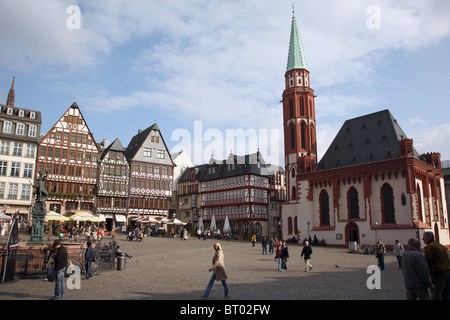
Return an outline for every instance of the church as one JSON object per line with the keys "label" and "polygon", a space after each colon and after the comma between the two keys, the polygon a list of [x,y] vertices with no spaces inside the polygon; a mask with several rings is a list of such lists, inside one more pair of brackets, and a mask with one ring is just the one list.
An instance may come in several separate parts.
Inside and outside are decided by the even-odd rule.
{"label": "church", "polygon": [[415,150],[412,139],[407,137],[389,110],[383,110],[345,121],[335,138],[322,158],[318,160],[317,149],[314,91],[310,86],[310,76],[294,15],[292,21],[288,59],[283,96],[283,121],[287,201],[282,206],[280,215],[282,239],[301,242],[305,239],[316,239],[322,244],[347,247],[355,244],[361,248],[372,245],[380,238],[387,247],[391,249],[396,239],[405,245],[410,237],[421,240],[424,231],[433,231],[438,242],[450,248],[449,224],[440,154],[435,152],[420,154]]}

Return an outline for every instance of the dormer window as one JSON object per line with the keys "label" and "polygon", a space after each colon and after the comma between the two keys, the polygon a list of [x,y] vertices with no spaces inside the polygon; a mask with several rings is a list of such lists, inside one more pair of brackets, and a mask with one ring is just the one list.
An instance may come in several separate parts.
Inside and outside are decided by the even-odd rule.
{"label": "dormer window", "polygon": [[36,115],[35,112],[30,112],[30,117],[31,119],[35,119]]}
{"label": "dormer window", "polygon": [[19,110],[19,117],[24,117],[25,113],[23,110]]}
{"label": "dormer window", "polygon": [[13,115],[13,109],[12,108],[8,108],[7,110],[7,114],[9,115]]}

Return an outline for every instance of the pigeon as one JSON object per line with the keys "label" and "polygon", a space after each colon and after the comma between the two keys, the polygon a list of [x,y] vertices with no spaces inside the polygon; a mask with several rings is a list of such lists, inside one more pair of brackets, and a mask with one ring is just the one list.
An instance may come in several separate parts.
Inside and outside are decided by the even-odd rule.
{"label": "pigeon", "polygon": [[336,268],[341,268],[337,265],[335,265]]}

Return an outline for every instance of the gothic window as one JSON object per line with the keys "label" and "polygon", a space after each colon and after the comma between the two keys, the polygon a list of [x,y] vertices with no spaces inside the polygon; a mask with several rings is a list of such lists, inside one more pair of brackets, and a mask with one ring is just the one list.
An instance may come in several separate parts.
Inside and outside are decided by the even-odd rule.
{"label": "gothic window", "polygon": [[297,215],[294,219],[294,233],[297,234],[298,233],[298,229],[297,224],[298,226],[297,219]]}
{"label": "gothic window", "polygon": [[295,149],[295,133],[294,128],[295,127],[291,126],[291,149]]}
{"label": "gothic window", "polygon": [[329,202],[329,197],[328,193],[324,190],[320,193],[320,213],[321,225],[325,226],[329,226],[330,225],[330,221]]}
{"label": "gothic window", "polygon": [[357,190],[353,187],[351,187],[348,192],[347,201],[348,201],[349,215],[349,219],[359,219],[359,209],[358,198],[358,194]]}
{"label": "gothic window", "polygon": [[288,217],[288,234],[292,234],[292,218],[290,217]]}
{"label": "gothic window", "polygon": [[381,190],[382,207],[382,211],[384,220],[383,223],[387,224],[390,223],[395,223],[394,205],[394,201],[393,190],[392,188],[388,183],[384,184]]}
{"label": "gothic window", "polygon": [[296,174],[295,170],[296,169],[292,168],[291,173],[291,177],[294,178],[295,178]]}
{"label": "gothic window", "polygon": [[422,198],[421,189],[418,183],[417,186],[417,190],[418,206],[419,219],[422,221],[423,221],[422,203]]}
{"label": "gothic window", "polygon": [[301,129],[301,146],[304,150],[306,147],[306,132],[305,123],[302,122]]}
{"label": "gothic window", "polygon": [[300,104],[300,116],[305,116],[304,102],[303,98],[300,98],[299,102]]}
{"label": "gothic window", "polygon": [[294,200],[297,198],[296,191],[295,185],[294,187],[293,185],[292,190],[291,199]]}

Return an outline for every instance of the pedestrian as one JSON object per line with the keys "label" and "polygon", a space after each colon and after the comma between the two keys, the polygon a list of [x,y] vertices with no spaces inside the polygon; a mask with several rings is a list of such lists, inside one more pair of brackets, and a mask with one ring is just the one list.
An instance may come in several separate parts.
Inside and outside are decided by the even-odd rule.
{"label": "pedestrian", "polygon": [[224,298],[228,299],[230,296],[229,289],[228,285],[226,281],[228,278],[224,263],[224,255],[220,243],[216,242],[214,245],[215,254],[212,261],[212,267],[208,270],[213,272],[210,280],[204,293],[202,297],[207,298],[213,285],[215,281],[221,281],[224,288]]}
{"label": "pedestrian", "polygon": [[304,246],[301,253],[301,257],[304,257],[305,265],[305,272],[309,270],[312,270],[312,266],[310,263],[311,255],[313,252],[311,246],[309,245],[309,241],[305,241]]}
{"label": "pedestrian", "polygon": [[54,260],[55,260],[54,271],[56,274],[55,286],[54,295],[50,300],[56,300],[63,299],[65,294],[65,283],[64,279],[66,268],[68,261],[68,256],[66,248],[63,246],[59,240],[55,240],[53,244],[53,250],[56,252]]}
{"label": "pedestrian", "polygon": [[381,271],[383,271],[385,267],[384,258],[386,251],[385,245],[383,244],[381,239],[378,239],[378,242],[375,248],[376,257],[378,260],[378,267],[379,267]]}
{"label": "pedestrian", "polygon": [[51,274],[54,270],[55,261],[54,260],[56,253],[52,246],[48,245],[44,250],[46,258],[47,267],[47,271],[45,280],[47,280],[49,279]]}
{"label": "pedestrian", "polygon": [[281,270],[281,260],[280,256],[282,244],[282,243],[281,239],[280,242],[279,240],[277,244],[276,242],[276,254],[275,259],[278,263],[278,270],[282,271]]}
{"label": "pedestrian", "polygon": [[286,272],[287,270],[287,263],[289,259],[289,256],[288,247],[285,240],[284,242],[283,240],[280,252],[280,258],[281,262],[280,269],[282,272]]}
{"label": "pedestrian", "polygon": [[267,251],[267,238],[265,237],[263,237],[261,244],[262,242],[262,252],[263,256],[265,253],[266,255],[268,254]]}
{"label": "pedestrian", "polygon": [[394,246],[393,251],[396,257],[398,262],[399,270],[402,270],[402,260],[403,262],[402,256],[404,251],[404,247],[403,246],[399,241],[400,240],[395,240],[395,242]]}
{"label": "pedestrian", "polygon": [[275,241],[273,237],[272,236],[269,242],[269,254],[273,255],[274,253]]}
{"label": "pedestrian", "polygon": [[256,240],[256,236],[254,233],[251,239],[253,249],[254,247],[255,249]]}
{"label": "pedestrian", "polygon": [[89,240],[87,243],[87,248],[85,252],[85,263],[86,277],[84,278],[89,279],[91,276],[92,278],[91,270],[92,264],[95,260],[95,255],[93,247],[92,249],[92,244]]}
{"label": "pedestrian", "polygon": [[421,245],[419,240],[415,238],[408,239],[408,249],[403,253],[402,258],[403,262],[402,267],[402,272],[403,272],[407,298],[409,300],[430,300],[429,288],[433,292],[435,288],[430,277],[428,265],[423,255],[420,251],[420,247]]}
{"label": "pedestrian", "polygon": [[183,240],[187,240],[188,236],[188,233],[186,229],[184,229],[183,232],[183,238],[182,236]]}
{"label": "pedestrian", "polygon": [[450,300],[450,263],[448,254],[446,248],[438,242],[435,239],[433,232],[429,232],[424,232],[422,239],[426,245],[425,250],[425,259],[428,265],[431,279],[436,288],[436,289],[431,292],[431,300]]}
{"label": "pedestrian", "polygon": [[197,228],[197,236],[200,241],[201,234],[201,232],[200,228]]}
{"label": "pedestrian", "polygon": [[120,250],[120,246],[118,244],[116,248],[115,254],[116,258],[118,256],[125,256],[125,257],[130,259],[133,257],[131,256],[125,252],[123,252]]}

